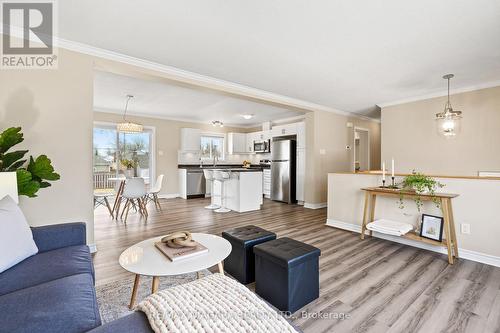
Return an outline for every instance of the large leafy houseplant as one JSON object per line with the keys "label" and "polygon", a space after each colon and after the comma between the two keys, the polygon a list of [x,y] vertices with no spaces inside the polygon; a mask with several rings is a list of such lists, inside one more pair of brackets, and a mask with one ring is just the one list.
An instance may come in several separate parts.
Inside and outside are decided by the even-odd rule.
{"label": "large leafy houseplant", "polygon": [[60,179],[60,175],[55,172],[50,159],[45,155],[41,155],[35,158],[31,156],[27,159],[23,159],[29,150],[24,150],[8,151],[14,146],[24,141],[23,134],[20,127],[13,127],[7,129],[0,134],[0,172],[16,172],[17,176],[18,194],[30,197],[36,197],[38,191],[42,188],[46,188],[51,186],[50,181],[55,181]]}
{"label": "large leafy houseplant", "polygon": [[[439,198],[435,197],[435,191],[439,188],[441,188],[445,186],[431,177],[425,175],[417,172],[413,170],[412,174],[405,177],[401,183],[400,186],[403,191],[407,191],[414,192],[417,194],[414,198],[418,210],[419,212],[423,204],[422,199],[420,195],[428,195],[432,197],[431,200],[435,203],[438,208],[440,207],[440,202]],[[399,201],[400,209],[404,208],[403,197],[404,199],[404,194],[401,194]]]}

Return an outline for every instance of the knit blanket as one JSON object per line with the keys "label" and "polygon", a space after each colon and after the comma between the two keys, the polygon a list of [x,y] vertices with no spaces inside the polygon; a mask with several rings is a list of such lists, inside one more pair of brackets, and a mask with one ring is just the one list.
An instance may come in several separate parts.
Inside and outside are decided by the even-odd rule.
{"label": "knit blanket", "polygon": [[153,330],[157,333],[189,332],[223,332],[234,333],[238,332],[273,333],[296,332],[294,328],[277,312],[242,284],[230,278],[217,273],[195,281],[161,291],[149,296],[138,305],[137,309],[145,313]]}

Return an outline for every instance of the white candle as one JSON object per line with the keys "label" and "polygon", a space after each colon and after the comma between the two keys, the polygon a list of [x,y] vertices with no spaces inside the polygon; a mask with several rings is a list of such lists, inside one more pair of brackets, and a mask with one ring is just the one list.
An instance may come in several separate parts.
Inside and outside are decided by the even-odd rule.
{"label": "white candle", "polygon": [[386,173],[385,160],[382,165],[383,176],[382,179],[384,182],[386,179]]}
{"label": "white candle", "polygon": [[394,173],[395,167],[394,166],[395,162],[394,164],[394,158],[392,158],[392,172],[391,176],[394,177]]}

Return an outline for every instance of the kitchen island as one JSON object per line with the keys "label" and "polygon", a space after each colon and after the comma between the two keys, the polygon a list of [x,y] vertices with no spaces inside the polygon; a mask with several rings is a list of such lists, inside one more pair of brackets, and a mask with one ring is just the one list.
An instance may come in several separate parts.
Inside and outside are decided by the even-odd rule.
{"label": "kitchen island", "polygon": [[[211,168],[211,170],[229,172],[230,174],[230,178],[222,183],[222,182],[215,180],[212,194],[213,198],[212,202],[218,205],[221,205],[221,198],[222,186],[224,186],[225,206],[227,208],[237,212],[245,212],[249,211],[260,210],[263,202],[263,197],[262,180],[263,174],[262,169],[254,168],[220,168],[222,169]],[[211,184],[207,182],[207,188],[211,188]]]}

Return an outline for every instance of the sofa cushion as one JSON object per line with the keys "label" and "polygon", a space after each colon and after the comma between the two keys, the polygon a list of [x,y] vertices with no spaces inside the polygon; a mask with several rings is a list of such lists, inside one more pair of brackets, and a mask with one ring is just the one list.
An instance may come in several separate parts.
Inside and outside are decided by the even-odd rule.
{"label": "sofa cushion", "polygon": [[93,277],[86,273],[66,277],[0,296],[0,319],[0,328],[1,332],[18,333],[44,333],[51,332],[78,333],[85,332],[99,326],[101,322],[93,284]]}
{"label": "sofa cushion", "polygon": [[6,196],[0,200],[0,273],[10,268],[25,259],[37,253],[38,249],[33,239],[32,232],[21,210],[13,199],[9,196]]}
{"label": "sofa cushion", "polygon": [[53,280],[76,274],[87,273],[94,279],[94,270],[90,254],[89,249],[86,245],[81,245],[77,246],[71,246],[41,253],[26,259],[20,263],[0,274],[0,296],[11,292],[33,286]]}
{"label": "sofa cushion", "polygon": [[98,327],[86,333],[154,333],[145,314],[139,311],[135,311],[135,312]]}

